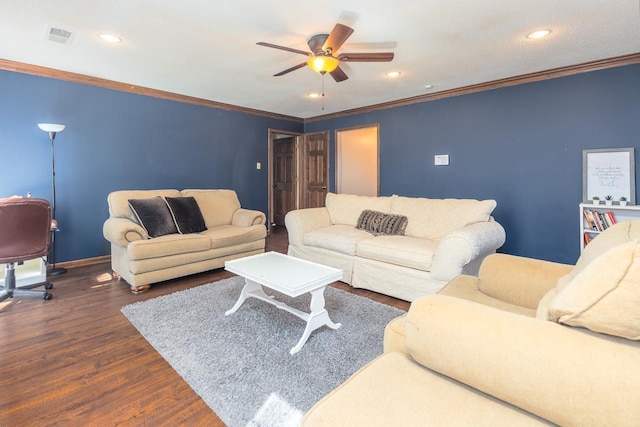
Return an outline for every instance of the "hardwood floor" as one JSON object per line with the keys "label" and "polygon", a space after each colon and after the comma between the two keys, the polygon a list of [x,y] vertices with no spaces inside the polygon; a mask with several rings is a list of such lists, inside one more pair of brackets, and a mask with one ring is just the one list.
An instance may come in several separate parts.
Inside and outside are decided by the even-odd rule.
{"label": "hardwood floor", "polygon": [[[126,283],[112,278],[109,262],[70,268],[66,274],[50,278],[54,285],[52,301],[44,301],[39,297],[22,297],[0,303],[0,427],[22,426],[157,426],[161,425],[220,426],[225,425],[208,406],[146,341],[119,311],[125,305],[233,276],[221,269],[155,285],[147,293],[132,295]],[[408,302],[360,289],[338,282],[332,286],[405,310],[410,306]],[[275,229],[267,239],[267,251],[287,252],[287,230]]]}

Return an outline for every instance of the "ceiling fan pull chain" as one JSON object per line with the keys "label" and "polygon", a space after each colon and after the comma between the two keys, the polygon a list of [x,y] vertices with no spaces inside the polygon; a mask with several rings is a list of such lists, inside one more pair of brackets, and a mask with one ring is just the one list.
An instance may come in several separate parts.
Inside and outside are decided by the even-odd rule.
{"label": "ceiling fan pull chain", "polygon": [[325,109],[325,77],[326,73],[325,73],[323,74],[322,75],[322,111],[326,110]]}

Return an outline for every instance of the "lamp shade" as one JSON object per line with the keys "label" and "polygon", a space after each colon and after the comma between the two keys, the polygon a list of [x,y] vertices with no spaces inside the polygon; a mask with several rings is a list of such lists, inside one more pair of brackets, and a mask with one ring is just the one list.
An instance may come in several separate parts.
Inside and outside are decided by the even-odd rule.
{"label": "lamp shade", "polygon": [[313,57],[308,60],[307,65],[313,70],[321,74],[329,73],[335,70],[339,65],[339,60],[333,56],[327,55],[319,55]]}
{"label": "lamp shade", "polygon": [[60,132],[65,129],[65,125],[58,124],[44,123],[39,123],[38,126],[41,130],[48,132]]}

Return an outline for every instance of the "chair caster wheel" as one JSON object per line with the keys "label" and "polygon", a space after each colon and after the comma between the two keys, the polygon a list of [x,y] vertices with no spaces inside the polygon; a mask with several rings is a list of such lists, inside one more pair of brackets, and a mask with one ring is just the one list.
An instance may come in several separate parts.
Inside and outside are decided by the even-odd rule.
{"label": "chair caster wheel", "polygon": [[51,300],[52,298],[52,294],[48,293],[45,293],[44,296],[44,300]]}
{"label": "chair caster wheel", "polygon": [[53,288],[55,286],[52,283],[48,282],[46,282],[44,286],[44,288],[48,290]]}

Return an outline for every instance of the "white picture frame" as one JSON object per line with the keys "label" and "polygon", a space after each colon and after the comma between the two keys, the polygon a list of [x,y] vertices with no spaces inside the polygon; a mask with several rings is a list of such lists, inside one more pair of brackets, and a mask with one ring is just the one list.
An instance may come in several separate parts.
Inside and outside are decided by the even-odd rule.
{"label": "white picture frame", "polygon": [[624,196],[627,200],[628,204],[635,205],[636,201],[635,192],[635,159],[634,148],[619,148],[617,149],[597,149],[583,150],[583,203],[589,203],[597,195],[602,201],[610,194],[617,203]]}

